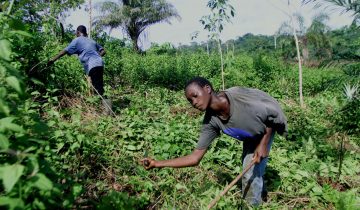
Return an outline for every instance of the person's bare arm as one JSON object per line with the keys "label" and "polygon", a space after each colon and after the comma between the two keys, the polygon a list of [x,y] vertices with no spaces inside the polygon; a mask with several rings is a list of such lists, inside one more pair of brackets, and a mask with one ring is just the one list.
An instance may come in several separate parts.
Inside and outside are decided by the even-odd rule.
{"label": "person's bare arm", "polygon": [[169,167],[176,168],[194,166],[198,165],[201,160],[206,152],[208,150],[206,149],[201,149],[203,150],[196,149],[189,155],[185,156],[167,160],[154,160],[150,158],[146,158],[142,160],[141,161],[144,166],[146,169],[157,168]]}
{"label": "person's bare arm", "polygon": [[271,135],[273,131],[274,130],[270,127],[267,127],[266,130],[266,132],[262,138],[254,153],[253,160],[255,160],[255,163],[260,163],[261,159],[267,157],[269,153],[268,149],[267,151],[267,146],[269,142]]}
{"label": "person's bare arm", "polygon": [[48,65],[51,65],[52,64],[57,60],[67,54],[67,51],[65,50],[60,51],[56,56],[55,56],[48,61]]}

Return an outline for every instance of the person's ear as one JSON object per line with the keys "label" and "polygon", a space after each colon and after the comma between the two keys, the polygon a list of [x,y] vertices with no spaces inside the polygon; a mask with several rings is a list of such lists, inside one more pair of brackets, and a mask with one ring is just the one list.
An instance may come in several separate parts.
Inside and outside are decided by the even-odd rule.
{"label": "person's ear", "polygon": [[206,85],[204,86],[207,93],[210,94],[211,94],[212,91],[210,86],[208,85]]}

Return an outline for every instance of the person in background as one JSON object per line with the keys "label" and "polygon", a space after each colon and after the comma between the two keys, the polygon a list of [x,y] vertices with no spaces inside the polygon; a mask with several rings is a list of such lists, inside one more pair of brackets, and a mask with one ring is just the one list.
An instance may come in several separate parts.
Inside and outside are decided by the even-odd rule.
{"label": "person in background", "polygon": [[70,55],[77,54],[84,68],[84,71],[86,75],[90,76],[92,85],[97,93],[102,97],[102,103],[107,114],[110,114],[111,110],[111,100],[107,99],[104,99],[104,84],[103,79],[104,67],[104,63],[102,57],[106,53],[105,49],[93,40],[89,38],[87,34],[86,27],[81,25],[76,28],[76,37],[65,49],[61,51],[55,56],[48,61],[48,65],[52,65],[55,61],[67,54]]}
{"label": "person in background", "polygon": [[269,152],[273,141],[275,132],[282,134],[287,134],[287,121],[285,116],[277,101],[266,93],[260,90],[240,87],[233,87],[217,93],[214,92],[212,85],[207,79],[200,77],[196,77],[189,81],[185,87],[185,95],[187,99],[193,107],[205,113],[199,139],[196,147],[190,155],[167,160],[156,160],[149,158],[142,159],[141,162],[146,169],[169,167],[176,168],[194,166],[198,165],[213,140],[220,135],[220,131],[236,139],[243,141],[242,164],[245,169],[253,160],[256,164],[242,177],[242,190],[243,196],[251,205],[256,206],[261,205],[263,197],[266,197],[266,191],[263,178],[268,159]]}

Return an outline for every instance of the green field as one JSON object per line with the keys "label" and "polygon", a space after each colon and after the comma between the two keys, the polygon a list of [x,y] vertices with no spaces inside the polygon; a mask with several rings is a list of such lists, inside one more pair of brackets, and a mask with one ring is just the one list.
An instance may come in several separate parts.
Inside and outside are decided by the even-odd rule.
{"label": "green field", "polygon": [[[91,88],[85,77],[80,63],[75,56],[66,56],[51,66],[46,65],[47,60],[66,47],[73,37],[73,27],[66,28],[62,35],[60,25],[51,18],[41,17],[42,8],[50,5],[42,1],[34,1],[35,7],[30,7],[29,1],[9,1],[0,5],[0,208],[12,209],[204,209],[242,170],[241,156],[242,143],[223,134],[215,140],[199,165],[195,167],[173,169],[169,168],[146,170],[139,162],[145,154],[159,161],[189,154],[196,146],[204,114],[193,108],[184,95],[184,84],[195,75],[210,79],[217,91],[222,89],[221,60],[217,50],[216,40],[209,40],[210,52],[201,44],[174,47],[169,44],[155,45],[141,53],[134,51],[131,40],[110,37],[98,28],[92,37],[106,48],[104,81],[106,96],[112,100],[114,116],[104,114],[101,99]],[[299,73],[295,46],[292,35],[279,35],[279,48],[273,49],[273,37],[249,34],[238,39],[222,43],[225,87],[242,86],[264,90],[278,100],[287,117],[289,129],[287,138],[276,135],[270,154],[270,159],[266,170],[265,181],[269,193],[268,199],[257,209],[360,209],[360,62],[360,26],[355,24],[335,30],[301,35],[313,41],[307,47],[310,57],[303,62],[302,71],[304,106],[299,103]],[[217,204],[215,209],[254,209],[243,200],[241,194],[241,183],[237,183]],[[52,2],[53,16],[79,5],[84,2],[73,0],[62,4]],[[231,50],[226,50],[226,44],[232,44]]]}

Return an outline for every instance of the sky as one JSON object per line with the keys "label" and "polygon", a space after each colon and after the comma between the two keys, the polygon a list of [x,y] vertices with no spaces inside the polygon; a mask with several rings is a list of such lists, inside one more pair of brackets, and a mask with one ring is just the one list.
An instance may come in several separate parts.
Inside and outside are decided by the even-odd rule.
{"label": "sky", "polygon": [[[247,33],[267,35],[273,35],[279,28],[283,22],[288,20],[288,11],[297,12],[303,15],[305,19],[305,26],[309,26],[311,22],[312,17],[322,11],[328,11],[328,15],[331,12],[330,19],[327,23],[333,30],[350,24],[352,20],[351,13],[341,14],[340,10],[320,9],[314,9],[314,4],[301,5],[301,0],[290,0],[291,5],[290,10],[287,4],[287,0],[230,0],[230,4],[235,8],[235,16],[232,20],[232,24],[227,22],[221,34],[221,39],[225,41],[230,39],[234,39]],[[201,17],[211,13],[207,5],[208,0],[166,0],[173,5],[182,19],[172,19],[170,24],[164,22],[150,26],[145,32],[145,36],[141,37],[140,45],[144,50],[150,47],[152,43],[162,44],[168,42],[176,46],[180,44],[188,44],[194,41],[199,42],[208,40],[207,34],[200,22]],[[85,0],[86,5],[79,9],[69,12],[68,16],[65,20],[65,24],[71,24],[75,27],[79,25],[89,26],[89,13],[84,9],[90,0]],[[125,36],[120,29],[112,31],[111,35],[115,37],[121,38]],[[191,40],[191,36],[195,31],[200,31],[197,39]],[[92,0],[94,6],[104,1],[102,0]],[[93,17],[99,14],[94,8]]]}

